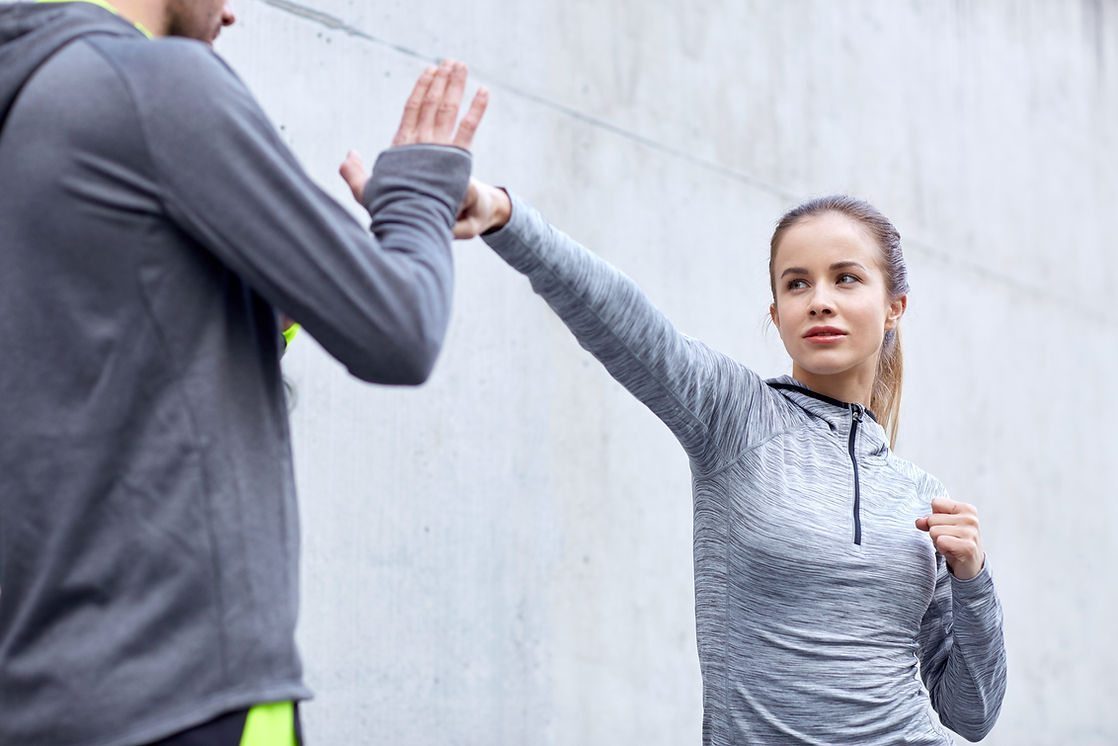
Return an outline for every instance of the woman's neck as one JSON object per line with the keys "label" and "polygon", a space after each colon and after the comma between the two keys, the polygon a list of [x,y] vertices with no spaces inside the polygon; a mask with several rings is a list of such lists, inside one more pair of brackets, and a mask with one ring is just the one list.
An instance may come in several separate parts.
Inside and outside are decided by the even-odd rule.
{"label": "woman's neck", "polygon": [[792,377],[817,393],[841,401],[860,404],[869,409],[873,388],[873,373],[867,375],[866,371],[853,370],[835,374],[814,374],[803,369],[794,363]]}

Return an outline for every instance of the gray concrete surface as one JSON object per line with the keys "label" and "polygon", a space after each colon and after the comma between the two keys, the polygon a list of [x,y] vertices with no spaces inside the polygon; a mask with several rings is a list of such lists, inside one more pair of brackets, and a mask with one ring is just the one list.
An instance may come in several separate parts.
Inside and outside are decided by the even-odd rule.
{"label": "gray concrete surface", "polygon": [[[341,201],[349,197],[333,170],[350,146],[371,157],[391,139],[403,100],[423,65],[446,55],[466,60],[493,97],[476,149],[476,174],[518,190],[561,226],[632,275],[679,326],[771,376],[790,369],[777,335],[767,324],[767,235],[783,210],[812,195],[843,190],[869,199],[895,220],[905,239],[913,288],[904,330],[907,371],[899,452],[941,477],[958,499],[977,503],[1005,609],[1011,680],[1001,720],[985,743],[1002,746],[1118,744],[1114,704],[1118,483],[1118,309],[1118,210],[1118,2],[1111,0],[998,0],[991,2],[643,0],[448,3],[429,0],[238,0],[239,23],[217,45],[256,93],[304,165]],[[599,368],[517,276],[477,241],[457,246],[458,288],[450,337],[431,383],[416,391],[361,386],[304,335],[284,362],[299,397],[292,415],[303,526],[302,650],[316,699],[303,709],[312,744],[698,744],[701,687],[694,641],[688,462],[668,432]]]}

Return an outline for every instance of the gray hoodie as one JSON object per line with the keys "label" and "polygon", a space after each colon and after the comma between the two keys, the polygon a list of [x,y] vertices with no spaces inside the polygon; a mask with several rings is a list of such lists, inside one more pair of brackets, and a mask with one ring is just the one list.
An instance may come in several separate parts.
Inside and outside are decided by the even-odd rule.
{"label": "gray hoodie", "polygon": [[693,480],[695,604],[704,707],[703,743],[713,746],[774,745],[944,746],[954,742],[935,717],[968,739],[979,740],[994,726],[1004,694],[1006,666],[1001,613],[988,565],[974,578],[963,582],[953,577],[914,520],[931,512],[930,501],[947,493],[938,481],[890,451],[883,430],[865,408],[819,395],[787,377],[765,382],[743,365],[676,330],[627,277],[550,225],[531,207],[514,197],[511,223],[484,240],[511,265],[525,275],[586,349],[673,431],[689,456]]}
{"label": "gray hoodie", "polygon": [[0,744],[135,744],[154,740],[238,707],[308,697],[293,639],[298,603],[298,529],[276,310],[282,308],[357,376],[367,381],[413,385],[426,379],[446,332],[452,283],[449,229],[468,182],[470,155],[452,147],[407,147],[382,154],[363,199],[372,217],[371,234],[307,177],[244,85],[206,45],[184,39],[148,40],[125,20],[91,4],[9,5],[0,9],[0,350],[0,660]]}

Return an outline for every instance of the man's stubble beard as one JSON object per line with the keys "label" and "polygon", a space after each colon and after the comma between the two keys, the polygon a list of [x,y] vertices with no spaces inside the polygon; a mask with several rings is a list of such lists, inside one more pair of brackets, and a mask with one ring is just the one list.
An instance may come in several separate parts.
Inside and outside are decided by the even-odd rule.
{"label": "man's stubble beard", "polygon": [[211,45],[221,29],[220,5],[217,12],[206,14],[200,11],[198,7],[200,3],[208,5],[211,0],[168,0],[165,10],[165,26],[167,35],[194,39]]}

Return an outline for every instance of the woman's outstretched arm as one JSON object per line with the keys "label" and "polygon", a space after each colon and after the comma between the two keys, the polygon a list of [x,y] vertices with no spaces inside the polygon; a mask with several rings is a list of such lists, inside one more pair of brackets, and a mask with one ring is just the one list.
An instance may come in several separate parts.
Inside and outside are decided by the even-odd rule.
{"label": "woman's outstretched arm", "polygon": [[[748,437],[750,418],[762,415],[757,405],[768,389],[758,377],[734,361],[677,331],[631,279],[554,227],[532,207],[501,190],[472,179],[455,228],[457,239],[478,235],[510,265],[528,277],[535,291],[545,299],[585,348],[604,364],[610,373],[669,426],[693,459],[711,468],[712,442],[718,442],[725,454],[728,439]],[[719,425],[733,421],[734,428]]]}

